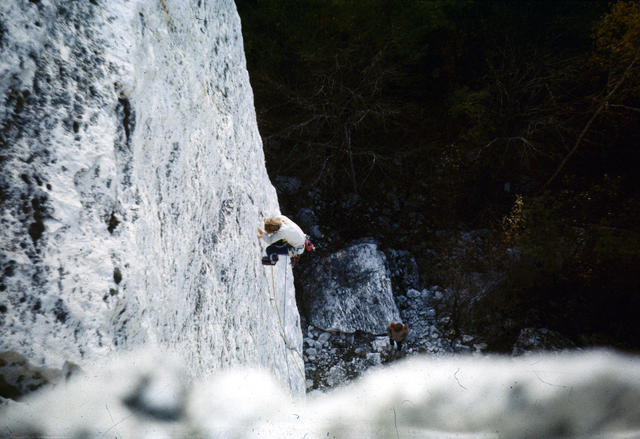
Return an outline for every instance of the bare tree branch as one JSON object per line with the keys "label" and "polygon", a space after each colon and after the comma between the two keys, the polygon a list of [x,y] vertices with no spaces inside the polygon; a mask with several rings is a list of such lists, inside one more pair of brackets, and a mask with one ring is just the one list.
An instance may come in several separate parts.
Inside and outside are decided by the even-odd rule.
{"label": "bare tree branch", "polygon": [[581,132],[576,141],[573,147],[564,158],[554,173],[543,186],[543,190],[550,185],[562,170],[568,161],[577,150],[586,134],[597,117],[609,104],[609,101],[627,78],[632,69],[632,68],[640,56],[640,49],[636,54],[634,58],[628,66],[622,76],[618,81],[610,92],[606,95]]}
{"label": "bare tree branch", "polygon": [[622,108],[631,111],[640,113],[640,108],[631,107],[626,105],[620,104],[609,104],[608,107],[613,108]]}

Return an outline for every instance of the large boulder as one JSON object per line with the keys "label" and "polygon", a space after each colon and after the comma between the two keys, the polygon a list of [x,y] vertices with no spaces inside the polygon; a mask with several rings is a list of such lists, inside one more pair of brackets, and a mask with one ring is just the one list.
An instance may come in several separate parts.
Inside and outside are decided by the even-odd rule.
{"label": "large boulder", "polygon": [[399,321],[399,313],[393,298],[390,277],[386,264],[386,257],[374,242],[361,242],[314,261],[314,265],[306,271],[303,282],[302,301],[309,323],[326,331],[336,331],[350,333],[361,331],[373,334],[385,333],[389,321]]}

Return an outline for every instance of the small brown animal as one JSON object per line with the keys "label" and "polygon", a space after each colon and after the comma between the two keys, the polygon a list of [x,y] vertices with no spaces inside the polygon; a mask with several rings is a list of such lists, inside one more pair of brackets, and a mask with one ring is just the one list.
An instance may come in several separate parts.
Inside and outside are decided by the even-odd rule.
{"label": "small brown animal", "polygon": [[388,333],[391,346],[392,350],[395,342],[397,346],[397,353],[402,349],[402,344],[407,340],[408,334],[408,325],[400,323],[391,322],[387,328]]}

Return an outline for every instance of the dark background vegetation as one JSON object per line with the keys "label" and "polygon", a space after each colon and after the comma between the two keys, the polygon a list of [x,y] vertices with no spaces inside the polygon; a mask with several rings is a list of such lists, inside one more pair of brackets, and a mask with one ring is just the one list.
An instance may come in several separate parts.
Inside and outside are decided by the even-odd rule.
{"label": "dark background vegetation", "polygon": [[607,345],[636,351],[640,346],[640,326],[637,322],[640,305],[640,206],[639,199],[640,129],[640,7],[639,1],[338,0],[237,0],[258,120],[270,175],[298,177],[304,189],[294,197],[280,194],[283,211],[292,213],[320,198],[319,223],[330,228],[333,239],[326,246],[338,246],[351,239],[374,235],[385,246],[410,249],[418,259],[424,283],[447,281],[429,268],[435,263],[422,250],[436,246],[438,231],[483,229],[491,232],[491,246],[473,258],[474,268],[457,262],[452,270],[498,271],[504,274],[499,283],[476,303],[476,317],[459,322],[489,336],[492,349],[505,350],[522,326],[548,327],[568,336],[580,346]]}

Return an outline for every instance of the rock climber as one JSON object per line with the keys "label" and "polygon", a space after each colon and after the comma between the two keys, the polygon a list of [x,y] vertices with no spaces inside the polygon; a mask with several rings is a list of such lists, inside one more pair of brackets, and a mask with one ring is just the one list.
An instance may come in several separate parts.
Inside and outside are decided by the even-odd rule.
{"label": "rock climber", "polygon": [[258,226],[258,238],[262,238],[267,245],[266,254],[262,259],[263,265],[275,265],[278,260],[278,255],[289,255],[294,266],[304,252],[316,250],[314,246],[299,226],[290,219],[283,215],[278,216],[264,219],[264,230]]}
{"label": "rock climber", "polygon": [[387,328],[387,331],[392,351],[394,346],[394,340],[397,347],[396,351],[396,355],[398,355],[402,348],[402,344],[407,340],[408,334],[408,325],[397,322],[391,322]]}

